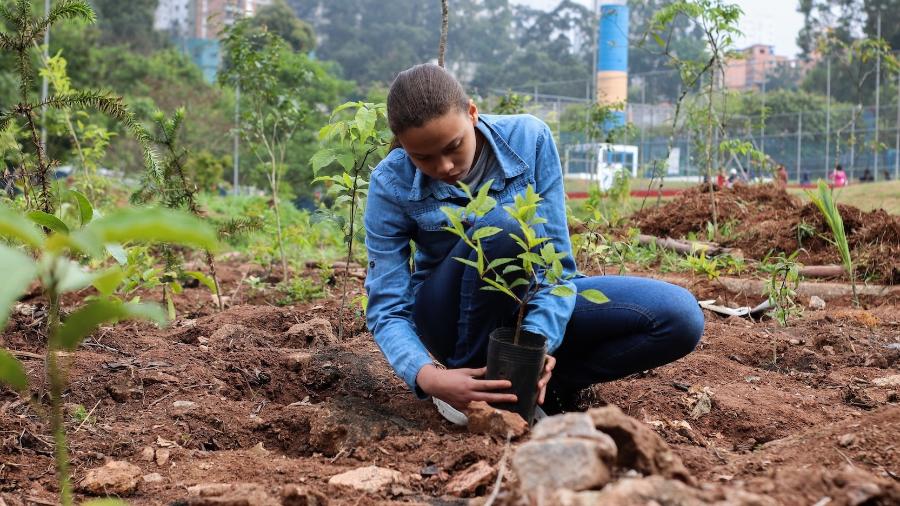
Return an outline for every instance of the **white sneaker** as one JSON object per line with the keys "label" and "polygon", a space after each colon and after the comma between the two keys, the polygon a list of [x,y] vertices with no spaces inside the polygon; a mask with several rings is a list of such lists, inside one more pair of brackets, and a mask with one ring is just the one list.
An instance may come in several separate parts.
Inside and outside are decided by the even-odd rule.
{"label": "white sneaker", "polygon": [[447,403],[435,397],[432,397],[433,401],[442,417],[455,425],[462,426],[466,426],[468,422],[467,416]]}
{"label": "white sneaker", "polygon": [[[435,397],[432,397],[433,401],[442,417],[455,425],[462,426],[466,426],[468,422],[467,416],[447,403]],[[534,422],[536,423],[549,416],[544,412],[540,406],[535,406]]]}

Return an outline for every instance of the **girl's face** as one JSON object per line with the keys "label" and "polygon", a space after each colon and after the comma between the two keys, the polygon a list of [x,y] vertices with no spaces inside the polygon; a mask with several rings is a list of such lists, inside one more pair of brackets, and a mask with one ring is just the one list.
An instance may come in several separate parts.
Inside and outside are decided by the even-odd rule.
{"label": "girl's face", "polygon": [[472,167],[477,149],[483,141],[483,135],[475,128],[478,118],[477,106],[470,100],[468,110],[464,112],[454,109],[445,114],[426,123],[420,127],[409,128],[397,137],[401,145],[405,150],[416,167],[426,175],[449,184],[454,184],[466,175]]}

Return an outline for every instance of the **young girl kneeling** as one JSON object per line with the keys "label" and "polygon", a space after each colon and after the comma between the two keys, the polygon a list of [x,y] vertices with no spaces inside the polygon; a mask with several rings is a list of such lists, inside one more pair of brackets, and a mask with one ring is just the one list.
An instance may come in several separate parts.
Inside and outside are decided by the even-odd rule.
{"label": "young girl kneeling", "polygon": [[[388,121],[399,145],[373,170],[365,215],[366,241],[369,263],[365,286],[368,293],[367,324],[393,369],[421,399],[432,396],[463,410],[472,401],[515,402],[515,395],[499,392],[511,386],[507,380],[483,380],[489,332],[515,321],[516,302],[501,293],[480,290],[484,285],[475,269],[458,262],[454,257],[475,258],[470,246],[442,228],[450,224],[440,207],[465,205],[468,199],[456,183],[465,181],[474,191],[491,180],[490,195],[499,202],[495,209],[469,226],[476,229],[488,225],[504,231],[481,241],[487,258],[515,257],[522,250],[508,235],[520,232],[518,225],[502,208],[531,185],[543,199],[537,213],[546,220],[537,233],[550,238],[558,252],[569,252],[562,262],[571,290],[599,289],[611,300],[598,306],[580,297],[556,297],[543,288],[528,306],[523,329],[546,337],[549,356],[539,384],[539,402],[548,414],[572,410],[579,390],[669,363],[691,352],[703,334],[704,318],[693,295],[681,287],[648,278],[617,276],[586,277],[577,272],[567,227],[563,176],[556,147],[549,127],[531,115],[481,115],[453,76],[437,65],[422,64],[401,72],[391,86],[387,103]],[[410,269],[411,243],[415,244],[414,266]]]}

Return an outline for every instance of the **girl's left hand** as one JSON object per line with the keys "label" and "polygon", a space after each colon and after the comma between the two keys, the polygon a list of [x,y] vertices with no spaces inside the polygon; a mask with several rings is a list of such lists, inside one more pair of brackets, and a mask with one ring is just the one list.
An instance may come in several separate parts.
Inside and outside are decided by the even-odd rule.
{"label": "girl's left hand", "polygon": [[539,392],[538,403],[541,406],[544,402],[547,385],[552,375],[552,371],[556,364],[556,360],[553,356],[547,355],[543,373],[538,383]]}

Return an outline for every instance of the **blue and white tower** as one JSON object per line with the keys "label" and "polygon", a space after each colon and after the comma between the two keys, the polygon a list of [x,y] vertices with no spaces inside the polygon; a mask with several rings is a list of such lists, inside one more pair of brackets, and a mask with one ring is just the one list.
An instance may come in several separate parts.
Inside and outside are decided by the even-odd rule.
{"label": "blue and white tower", "polygon": [[[603,105],[620,104],[625,104],[627,99],[628,77],[629,9],[624,0],[604,0],[600,8],[600,17],[598,25],[598,46],[596,66],[596,98],[598,103]],[[603,127],[609,129],[624,125],[626,120],[624,106],[622,111],[617,111],[612,121]]]}

